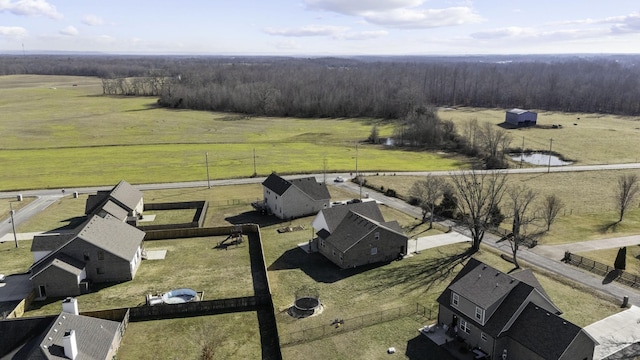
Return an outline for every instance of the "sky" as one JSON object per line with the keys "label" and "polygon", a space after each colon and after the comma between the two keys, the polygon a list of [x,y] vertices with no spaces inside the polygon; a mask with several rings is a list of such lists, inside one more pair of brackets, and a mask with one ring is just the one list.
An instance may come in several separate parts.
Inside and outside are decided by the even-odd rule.
{"label": "sky", "polygon": [[180,0],[0,0],[0,53],[65,52],[100,52],[118,54],[278,55],[285,56],[417,55],[543,54],[586,53],[640,53],[640,2],[631,0],[466,0]]}

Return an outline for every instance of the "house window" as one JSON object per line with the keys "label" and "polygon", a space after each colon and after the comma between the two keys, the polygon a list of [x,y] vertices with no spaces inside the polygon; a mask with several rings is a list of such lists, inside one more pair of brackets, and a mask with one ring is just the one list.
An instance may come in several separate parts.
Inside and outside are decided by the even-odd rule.
{"label": "house window", "polygon": [[476,307],[475,313],[475,317],[482,325],[484,322],[484,309],[480,308],[481,307]]}
{"label": "house window", "polygon": [[97,269],[96,267],[96,271],[98,275],[104,274],[104,272],[103,268],[98,267]]}
{"label": "house window", "polygon": [[452,305],[457,307],[459,304],[459,295],[455,293],[452,292]]}
{"label": "house window", "polygon": [[487,335],[485,333],[481,333],[481,340],[486,341],[487,341]]}
{"label": "house window", "polygon": [[104,260],[104,252],[102,251],[98,251],[97,256],[98,260]]}
{"label": "house window", "polygon": [[371,250],[371,255],[376,255],[377,253],[377,247],[372,247]]}
{"label": "house window", "polygon": [[89,253],[85,252],[83,255],[84,261],[90,261],[90,257]]}
{"label": "house window", "polygon": [[374,234],[374,238],[375,240],[379,240],[380,236],[380,233],[379,232],[375,232]]}
{"label": "house window", "polygon": [[463,319],[460,319],[460,329],[465,332],[465,333],[470,334],[470,328],[468,322]]}

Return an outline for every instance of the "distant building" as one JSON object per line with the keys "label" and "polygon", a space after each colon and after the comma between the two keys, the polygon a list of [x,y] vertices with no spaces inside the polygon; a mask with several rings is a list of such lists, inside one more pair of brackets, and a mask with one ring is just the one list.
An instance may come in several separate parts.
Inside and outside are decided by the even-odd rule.
{"label": "distant building", "polygon": [[263,209],[281,219],[289,219],[307,216],[314,214],[323,209],[329,207],[330,199],[329,191],[324,183],[318,183],[314,177],[309,177],[287,180],[273,173],[267,177],[263,183],[263,201],[252,205],[257,209]]}
{"label": "distant building", "polygon": [[537,123],[537,113],[532,111],[515,108],[506,112],[505,122],[514,126],[521,127],[535,126]]}

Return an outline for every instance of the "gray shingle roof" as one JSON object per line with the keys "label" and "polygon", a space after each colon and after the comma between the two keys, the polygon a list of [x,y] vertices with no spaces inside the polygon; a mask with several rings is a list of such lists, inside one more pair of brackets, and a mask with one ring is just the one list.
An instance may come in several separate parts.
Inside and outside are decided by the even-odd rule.
{"label": "gray shingle roof", "polygon": [[383,216],[376,202],[370,201],[372,202],[363,202],[334,206],[333,207],[321,210],[328,227],[329,232],[333,232],[347,214],[347,213],[351,211],[378,222],[384,222]]}
{"label": "gray shingle roof", "polygon": [[560,357],[582,329],[576,325],[530,302],[507,332],[507,336],[533,352],[539,355],[544,359],[559,359]]}
{"label": "gray shingle roof", "polygon": [[141,191],[136,189],[130,184],[124,180],[122,180],[113,188],[110,194],[111,199],[112,199],[123,205],[127,207],[129,211],[134,210],[142,198],[143,196]]}
{"label": "gray shingle roof", "polygon": [[126,220],[128,213],[127,209],[124,208],[118,205],[114,202],[110,200],[108,200],[102,207],[101,209],[107,213],[118,219],[122,221]]}
{"label": "gray shingle roof", "polygon": [[365,237],[366,235],[379,228],[384,228],[391,232],[396,234],[401,237],[406,237],[405,235],[387,227],[380,223],[372,219],[370,219],[352,211],[349,211],[334,231],[326,240],[343,253],[347,251]]}
{"label": "gray shingle roof", "polygon": [[549,296],[531,270],[532,269],[523,269],[521,270],[510,274],[512,277],[523,282],[524,282],[538,290],[544,296],[551,301]]}
{"label": "gray shingle roof", "polygon": [[53,251],[65,244],[77,234],[76,233],[52,234],[48,234],[36,235],[33,239],[31,248],[30,252],[43,251]]}
{"label": "gray shingle roof", "polygon": [[271,173],[263,182],[262,185],[278,195],[282,195],[292,186],[299,188],[304,193],[314,200],[321,200],[330,199],[330,195],[326,185],[322,183],[318,183],[314,177],[309,177],[287,180],[279,176],[275,173]]}
{"label": "gray shingle roof", "polygon": [[46,269],[52,267],[56,267],[74,275],[79,276],[82,272],[86,265],[83,261],[78,260],[67,255],[62,253],[58,253],[53,256],[49,258],[45,261],[40,263],[35,267],[32,270],[33,275],[29,278],[32,279],[40,273]]}
{"label": "gray shingle roof", "polygon": [[97,216],[93,216],[77,235],[77,237],[125,260],[130,261],[144,239],[145,233],[138,229],[114,218],[108,216],[104,218]]}
{"label": "gray shingle roof", "polygon": [[106,359],[112,344],[119,331],[120,323],[113,321],[72,314],[62,312],[43,334],[40,339],[38,347],[33,349],[33,351],[27,359],[38,359],[42,358],[55,360],[68,358],[64,356],[63,337],[67,330],[75,330],[78,349],[78,355],[77,359]]}
{"label": "gray shingle roof", "polygon": [[461,296],[471,301],[482,308],[486,309],[508,294],[520,281],[500,271],[485,264],[473,268],[468,274],[449,286],[450,289]]}

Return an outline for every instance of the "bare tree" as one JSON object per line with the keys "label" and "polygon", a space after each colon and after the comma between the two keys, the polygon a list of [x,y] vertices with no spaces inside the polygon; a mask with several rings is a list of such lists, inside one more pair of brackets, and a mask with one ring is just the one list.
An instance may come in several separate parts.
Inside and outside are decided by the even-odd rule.
{"label": "bare tree", "polygon": [[419,201],[419,204],[422,210],[422,223],[426,222],[427,214],[430,214],[429,219],[429,229],[433,228],[434,212],[437,201],[443,196],[445,191],[448,189],[449,185],[443,177],[431,175],[427,175],[423,180],[419,180],[414,183],[409,192],[410,195]]}
{"label": "bare tree", "polygon": [[563,207],[564,209],[564,204],[561,199],[554,194],[545,197],[541,208],[543,220],[545,221],[546,226],[546,230],[549,231],[552,224],[555,220],[558,214]]}
{"label": "bare tree", "polygon": [[505,154],[509,147],[511,142],[511,137],[505,130],[497,128],[496,125],[489,123],[484,123],[480,130],[480,138],[481,146],[486,163],[486,167],[490,169],[504,168],[506,167]]}
{"label": "bare tree", "polygon": [[619,222],[622,222],[624,214],[635,198],[640,190],[638,178],[637,174],[624,174],[626,175],[621,175],[618,179],[616,191],[614,197],[616,207],[619,212]]}
{"label": "bare tree", "polygon": [[510,212],[509,216],[512,220],[511,234],[507,238],[510,244],[511,250],[513,255],[512,259],[516,269],[520,267],[517,258],[517,253],[520,245],[524,242],[528,235],[529,226],[536,220],[534,212],[531,208],[536,197],[537,193],[524,185],[511,186],[507,191],[509,199],[509,206]]}
{"label": "bare tree", "polygon": [[489,227],[493,217],[493,212],[500,202],[504,194],[507,177],[507,173],[498,171],[484,171],[473,170],[457,175],[452,175],[451,179],[458,198],[458,208],[463,216],[463,223],[470,233],[472,238],[472,251],[478,251],[486,230]]}

